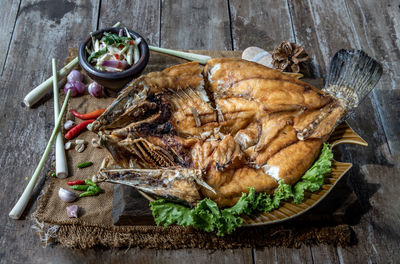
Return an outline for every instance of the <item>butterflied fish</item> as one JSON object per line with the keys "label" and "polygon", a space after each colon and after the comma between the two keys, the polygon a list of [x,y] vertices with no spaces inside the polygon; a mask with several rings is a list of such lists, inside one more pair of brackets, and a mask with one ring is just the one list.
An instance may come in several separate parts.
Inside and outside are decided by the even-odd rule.
{"label": "butterflied fish", "polygon": [[131,82],[101,116],[93,124],[90,129],[98,133],[102,143],[122,169],[102,169],[98,176],[110,182],[130,185],[143,191],[170,199],[183,200],[193,205],[202,198],[209,197],[222,207],[233,205],[249,187],[254,187],[256,192],[272,193],[282,181],[287,184],[295,184],[314,162],[323,145],[335,128],[365,97],[378,81],[382,73],[382,66],[362,51],[352,50],[340,50],[332,59],[326,85],[322,91],[310,85],[274,70],[258,64],[239,59],[225,58],[211,59],[204,68],[194,62],[173,66],[161,72],[151,73]]}

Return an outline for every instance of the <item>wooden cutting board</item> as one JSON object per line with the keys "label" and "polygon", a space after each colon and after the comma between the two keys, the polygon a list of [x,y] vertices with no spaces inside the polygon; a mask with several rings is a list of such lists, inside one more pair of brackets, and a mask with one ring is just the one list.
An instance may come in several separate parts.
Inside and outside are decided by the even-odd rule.
{"label": "wooden cutting board", "polygon": [[[149,201],[133,188],[128,186],[120,185],[114,185],[113,209],[112,213],[114,225],[154,225],[153,217],[149,208]],[[348,222],[347,216],[349,211],[357,201],[355,194],[346,186],[345,181],[342,180],[336,185],[334,190],[317,206],[306,213],[290,221],[298,223],[305,222],[338,223]],[[155,52],[151,52],[150,59],[144,73],[162,70],[170,66],[187,62],[186,60]],[[212,57],[241,57],[242,51],[219,51],[191,50],[191,52],[208,55]],[[315,86],[322,89],[323,83],[323,79],[302,79],[302,80]]]}

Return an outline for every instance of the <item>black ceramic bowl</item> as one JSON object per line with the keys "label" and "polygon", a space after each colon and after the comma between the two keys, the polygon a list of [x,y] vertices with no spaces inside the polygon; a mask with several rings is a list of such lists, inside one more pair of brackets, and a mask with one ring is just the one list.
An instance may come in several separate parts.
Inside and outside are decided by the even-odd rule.
{"label": "black ceramic bowl", "polygon": [[[135,64],[121,72],[106,72],[100,71],[94,68],[87,60],[89,55],[85,49],[85,47],[91,40],[90,36],[80,45],[78,54],[80,66],[85,70],[89,77],[98,83],[105,87],[117,92],[121,90],[125,84],[137,77],[142,73],[146,66],[148,62],[149,58],[149,50],[148,45],[142,36],[135,32],[128,30],[130,34],[136,38],[141,38],[141,41],[139,45],[140,57],[139,61]],[[101,38],[104,32],[110,32],[118,34],[121,28],[105,28],[92,33],[92,37],[93,36],[98,39]]]}

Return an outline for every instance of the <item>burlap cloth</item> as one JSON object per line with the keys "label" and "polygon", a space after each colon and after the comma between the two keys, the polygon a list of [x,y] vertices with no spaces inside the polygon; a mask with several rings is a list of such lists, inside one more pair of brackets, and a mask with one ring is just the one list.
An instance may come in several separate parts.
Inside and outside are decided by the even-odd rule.
{"label": "burlap cloth", "polygon": [[[76,137],[89,142],[85,151],[80,154],[73,149],[66,152],[70,177],[66,179],[48,178],[44,193],[39,200],[37,209],[33,215],[33,219],[37,219],[40,223],[44,223],[42,229],[56,227],[56,232],[53,236],[54,240],[67,247],[82,248],[90,248],[95,246],[120,247],[165,248],[169,249],[182,248],[214,248],[223,249],[241,247],[283,246],[296,247],[302,244],[321,243],[348,245],[352,240],[352,229],[347,225],[328,226],[302,225],[289,224],[259,227],[244,227],[239,229],[232,234],[224,237],[218,237],[213,233],[207,233],[188,228],[174,226],[167,228],[152,226],[113,226],[112,221],[113,185],[109,183],[100,183],[99,185],[105,192],[95,197],[88,197],[82,198],[73,203],[80,207],[79,218],[68,218],[66,214],[66,207],[71,205],[60,200],[57,193],[60,187],[68,189],[67,181],[90,178],[97,172],[104,157],[108,155],[106,150],[92,147],[91,139],[97,136],[94,133],[87,131]],[[114,99],[110,97],[98,99],[86,94],[82,96],[70,99],[65,119],[76,120],[69,110],[74,109],[83,113],[108,106]],[[153,54],[148,68],[153,69],[160,60],[157,56],[164,56],[159,54]],[[93,161],[93,166],[82,169],[78,169],[75,165],[86,161]],[[76,50],[71,50],[68,60],[76,54]],[[85,75],[85,84],[91,83]]]}

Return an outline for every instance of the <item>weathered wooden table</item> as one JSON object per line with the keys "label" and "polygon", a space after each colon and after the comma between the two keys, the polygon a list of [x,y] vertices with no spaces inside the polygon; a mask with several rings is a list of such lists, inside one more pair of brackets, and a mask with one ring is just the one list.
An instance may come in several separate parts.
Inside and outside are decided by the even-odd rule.
{"label": "weathered wooden table", "polygon": [[[208,263],[264,262],[297,263],[384,263],[400,261],[400,201],[397,184],[400,179],[400,83],[400,25],[400,6],[398,1],[385,0],[379,1],[368,0],[308,1],[288,0],[252,1],[226,0],[208,1],[166,0],[126,1],[106,0],[66,1],[60,0],[3,0],[0,7],[0,141],[0,161],[2,190],[0,194],[0,263],[97,263],[101,261],[116,263],[134,262],[183,263],[193,262]],[[384,74],[379,84],[349,120],[350,125],[370,144],[368,148],[347,145],[339,148],[336,159],[355,164],[344,180],[355,192],[359,201],[357,217],[353,227],[358,241],[354,246],[344,248],[326,245],[304,246],[298,249],[286,248],[265,248],[218,251],[193,249],[172,251],[131,249],[73,250],[57,246],[43,249],[31,230],[28,218],[35,207],[35,198],[39,195],[44,183],[44,176],[35,190],[35,196],[25,213],[25,220],[16,221],[8,218],[8,213],[20,195],[43,152],[54,124],[51,94],[34,109],[27,109],[21,101],[27,92],[47,78],[51,71],[51,58],[55,57],[62,62],[67,54],[67,46],[77,46],[79,42],[88,32],[111,25],[118,21],[140,33],[153,45],[170,48],[191,49],[236,50],[254,46],[272,49],[283,40],[291,40],[303,45],[311,55],[314,64],[312,71],[315,77],[324,77],[331,57],[339,48],[361,48],[381,62],[384,68]],[[44,172],[50,168],[51,160],[47,160]]]}

